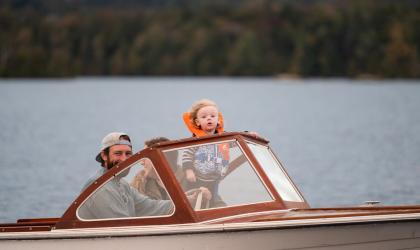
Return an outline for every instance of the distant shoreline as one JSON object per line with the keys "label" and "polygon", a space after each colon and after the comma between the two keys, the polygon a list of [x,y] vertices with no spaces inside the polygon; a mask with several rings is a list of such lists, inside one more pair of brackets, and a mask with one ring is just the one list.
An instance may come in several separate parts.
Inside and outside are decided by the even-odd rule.
{"label": "distant shoreline", "polygon": [[[264,0],[260,1],[235,1],[234,7],[227,8],[229,2],[223,1],[213,4],[208,1],[194,1],[187,5],[173,3],[176,8],[167,8],[165,4],[154,6],[153,1],[140,1],[148,8],[126,7],[135,2],[130,0],[120,6],[114,1],[105,1],[111,5],[90,3],[83,0],[73,5],[74,0],[60,6],[53,1],[19,1],[20,4],[5,0],[0,5],[0,19],[2,23],[2,32],[0,40],[0,77],[71,78],[78,76],[179,76],[267,77],[278,76],[285,78],[342,77],[369,79],[418,79],[420,75],[420,51],[418,21],[420,8],[412,1],[309,1],[293,4],[289,1]],[[119,8],[111,8],[113,2]]]}

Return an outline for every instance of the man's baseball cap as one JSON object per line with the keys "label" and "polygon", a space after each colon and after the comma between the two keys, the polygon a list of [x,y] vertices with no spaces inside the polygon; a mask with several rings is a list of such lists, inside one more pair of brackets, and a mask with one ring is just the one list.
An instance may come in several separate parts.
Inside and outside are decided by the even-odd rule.
{"label": "man's baseball cap", "polygon": [[[101,157],[101,152],[107,148],[108,148],[115,145],[127,145],[131,147],[132,147],[131,141],[129,136],[125,133],[121,132],[112,132],[105,136],[102,140],[99,154],[95,157],[96,161],[101,162],[102,158]],[[127,138],[128,139],[122,138],[120,137],[126,136]]]}

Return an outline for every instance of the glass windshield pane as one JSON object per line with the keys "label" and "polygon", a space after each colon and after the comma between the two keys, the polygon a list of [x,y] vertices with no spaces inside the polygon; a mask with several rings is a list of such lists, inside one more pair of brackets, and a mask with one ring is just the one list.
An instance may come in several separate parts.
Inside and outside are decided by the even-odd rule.
{"label": "glass windshield pane", "polygon": [[[195,210],[199,210],[218,207],[233,206],[272,201],[273,199],[236,141],[229,141],[220,143],[204,144],[185,148],[166,151],[164,153],[173,170],[178,181],[189,199],[191,204]],[[210,193],[211,198],[207,194]]]}
{"label": "glass windshield pane", "polygon": [[281,166],[277,160],[268,148],[268,147],[248,142],[249,147],[269,178],[272,183],[275,187],[283,200],[288,201],[299,202],[303,202],[302,198],[296,190]]}
{"label": "glass windshield pane", "polygon": [[[106,183],[92,194],[79,208],[77,212],[80,219],[85,220],[110,219],[123,219],[129,217],[144,217],[167,216],[171,215],[174,210],[174,205],[167,192],[150,159],[144,158],[135,163],[112,178]],[[97,177],[104,173],[102,170]]]}

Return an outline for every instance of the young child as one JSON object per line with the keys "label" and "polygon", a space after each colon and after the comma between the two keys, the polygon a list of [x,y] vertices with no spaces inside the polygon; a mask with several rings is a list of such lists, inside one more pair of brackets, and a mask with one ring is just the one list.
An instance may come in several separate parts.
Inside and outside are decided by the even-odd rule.
{"label": "young child", "polygon": [[[183,154],[183,168],[185,172],[185,176],[187,181],[185,189],[189,190],[203,186],[209,189],[213,193],[213,198],[210,202],[211,207],[226,206],[218,194],[218,185],[220,181],[224,176],[227,170],[229,162],[229,145],[225,143],[222,144],[201,146],[185,150]],[[183,118],[188,129],[192,132],[193,136],[199,137],[214,134],[223,133],[223,118],[215,102],[207,99],[202,99],[195,103],[189,112],[184,113]]]}

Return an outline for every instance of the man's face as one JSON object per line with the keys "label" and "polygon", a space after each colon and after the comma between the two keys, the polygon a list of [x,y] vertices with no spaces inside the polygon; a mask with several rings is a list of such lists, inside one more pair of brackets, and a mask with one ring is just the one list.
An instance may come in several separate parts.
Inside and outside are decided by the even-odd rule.
{"label": "man's face", "polygon": [[109,154],[107,155],[103,152],[102,151],[101,155],[105,162],[105,168],[110,169],[121,162],[125,161],[127,159],[131,156],[132,156],[132,149],[130,146],[126,145],[114,145],[109,148]]}

